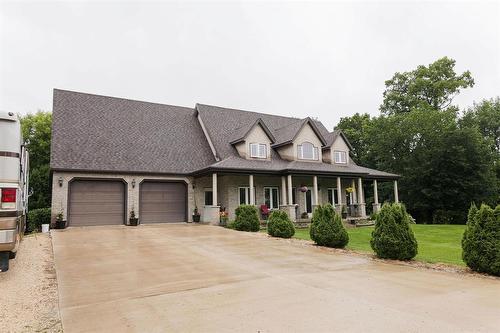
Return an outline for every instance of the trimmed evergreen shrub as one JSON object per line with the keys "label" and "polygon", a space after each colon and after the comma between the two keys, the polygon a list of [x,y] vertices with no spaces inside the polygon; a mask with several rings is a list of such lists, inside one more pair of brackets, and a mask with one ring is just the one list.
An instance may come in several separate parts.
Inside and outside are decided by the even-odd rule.
{"label": "trimmed evergreen shrub", "polygon": [[286,212],[277,210],[272,212],[268,220],[267,226],[267,230],[268,234],[275,237],[286,238],[291,238],[295,233],[295,228],[292,222],[289,218]]}
{"label": "trimmed evergreen shrub", "polygon": [[260,230],[260,225],[257,208],[252,205],[241,205],[235,210],[236,218],[232,225],[233,228],[239,231],[251,231],[255,232]]}
{"label": "trimmed evergreen shrub", "polygon": [[343,248],[349,243],[349,236],[342,222],[341,216],[337,214],[331,204],[320,205],[315,208],[311,222],[310,237],[317,245],[338,248]]}
{"label": "trimmed evergreen shrub", "polygon": [[27,231],[32,232],[41,230],[41,225],[44,224],[50,224],[51,220],[51,209],[49,208],[38,208],[40,209],[35,209],[28,211],[27,218],[28,219],[27,226]]}
{"label": "trimmed evergreen shrub", "polygon": [[412,230],[409,224],[409,215],[406,211],[405,207],[401,204],[393,204],[386,203],[382,207],[377,218],[370,243],[372,248],[378,257],[382,258],[402,260],[409,260],[415,257],[418,251],[418,245]]}
{"label": "trimmed evergreen shrub", "polygon": [[462,257],[467,266],[475,271],[500,276],[500,204],[494,210],[487,205],[482,204],[479,211],[475,205],[471,205],[469,211],[467,224],[462,241]]}

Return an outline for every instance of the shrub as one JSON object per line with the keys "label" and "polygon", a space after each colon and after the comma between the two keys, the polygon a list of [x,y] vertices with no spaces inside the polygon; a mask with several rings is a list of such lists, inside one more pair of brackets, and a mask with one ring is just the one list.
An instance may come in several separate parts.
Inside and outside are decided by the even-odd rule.
{"label": "shrub", "polygon": [[311,238],[317,245],[338,248],[343,248],[349,243],[349,236],[342,222],[340,215],[336,213],[332,205],[328,204],[323,206],[318,206],[314,211],[311,223],[310,234]]}
{"label": "shrub", "polygon": [[372,248],[379,258],[384,258],[402,260],[410,260],[416,256],[418,249],[417,241],[409,224],[409,215],[406,211],[405,207],[401,204],[392,204],[385,203],[381,209],[377,218],[370,243]]}
{"label": "shrub", "polygon": [[482,204],[479,211],[475,205],[471,205],[469,211],[467,224],[462,241],[462,247],[463,251],[462,256],[464,261],[472,270],[490,274],[500,276],[500,205],[498,205],[494,211],[490,206]]}
{"label": "shrub", "polygon": [[295,228],[292,222],[289,218],[286,212],[282,211],[273,211],[270,216],[267,225],[267,230],[268,234],[275,237],[286,238],[291,238],[295,233]]}
{"label": "shrub", "polygon": [[29,211],[27,215],[28,222],[27,223],[27,228],[29,232],[40,231],[41,229],[41,225],[44,224],[50,224],[51,220],[51,209],[49,208],[41,208],[37,209],[34,209]]}
{"label": "shrub", "polygon": [[260,225],[257,208],[252,205],[241,205],[235,210],[236,218],[232,225],[236,230],[241,231],[251,231],[255,232],[260,230]]}

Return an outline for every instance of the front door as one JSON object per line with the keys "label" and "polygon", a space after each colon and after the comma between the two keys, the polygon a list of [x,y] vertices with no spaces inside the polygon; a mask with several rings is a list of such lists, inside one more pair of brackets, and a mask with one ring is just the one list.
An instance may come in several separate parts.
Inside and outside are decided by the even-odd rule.
{"label": "front door", "polygon": [[311,190],[307,190],[305,197],[305,203],[306,211],[308,214],[312,213],[312,194]]}

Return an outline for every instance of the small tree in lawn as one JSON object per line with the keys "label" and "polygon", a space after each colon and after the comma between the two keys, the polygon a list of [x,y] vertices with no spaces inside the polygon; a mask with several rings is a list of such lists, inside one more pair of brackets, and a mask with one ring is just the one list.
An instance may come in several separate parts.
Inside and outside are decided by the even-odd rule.
{"label": "small tree in lawn", "polygon": [[482,204],[479,211],[475,205],[470,207],[467,224],[462,241],[462,247],[463,251],[462,256],[465,263],[473,270],[494,275],[500,276],[500,205],[498,205],[494,211],[490,206]]}
{"label": "small tree in lawn", "polygon": [[323,206],[317,206],[313,214],[310,232],[310,237],[317,245],[338,248],[343,248],[349,243],[349,236],[342,222],[341,217],[338,213],[336,213],[332,205],[328,204]]}
{"label": "small tree in lawn", "polygon": [[412,230],[409,224],[409,216],[405,208],[402,204],[388,204],[384,204],[377,217],[374,229],[372,233],[372,238],[370,242],[372,248],[378,257],[382,258],[402,260],[410,260],[416,256],[418,249],[418,245]]}
{"label": "small tree in lawn", "polygon": [[236,216],[235,220],[233,224],[234,229],[241,231],[251,231],[255,232],[260,230],[260,225],[257,208],[252,205],[240,205],[235,212]]}
{"label": "small tree in lawn", "polygon": [[287,238],[291,238],[295,233],[295,228],[292,222],[289,218],[286,212],[277,210],[271,213],[267,224],[267,228],[268,234],[274,237]]}

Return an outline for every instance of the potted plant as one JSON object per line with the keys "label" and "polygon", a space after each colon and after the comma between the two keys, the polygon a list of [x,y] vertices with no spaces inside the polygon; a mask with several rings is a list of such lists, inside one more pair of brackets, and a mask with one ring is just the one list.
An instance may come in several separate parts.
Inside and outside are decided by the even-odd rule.
{"label": "potted plant", "polygon": [[63,213],[61,212],[57,214],[56,219],[56,229],[65,229],[66,227],[66,220],[64,220]]}
{"label": "potted plant", "polygon": [[342,205],[341,211],[342,219],[346,219],[347,217],[347,209],[345,205]]}
{"label": "potted plant", "polygon": [[301,215],[301,219],[308,219],[309,217],[308,213],[307,212],[303,212]]}
{"label": "potted plant", "polygon": [[221,226],[225,226],[227,225],[228,217],[228,213],[224,210],[220,212],[220,224]]}
{"label": "potted plant", "polygon": [[200,222],[200,220],[201,214],[199,212],[197,207],[195,207],[195,208],[192,215],[193,222]]}
{"label": "potted plant", "polygon": [[135,213],[133,209],[130,213],[129,224],[131,226],[137,226],[138,224],[138,217],[135,216]]}

